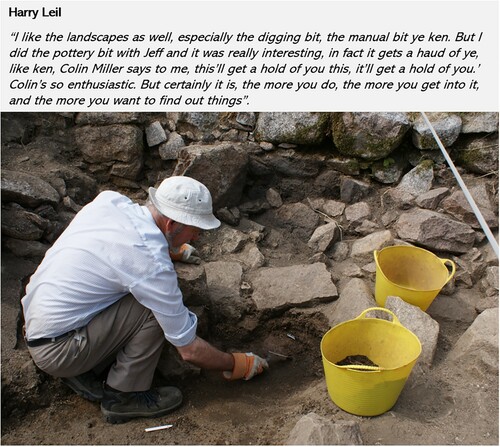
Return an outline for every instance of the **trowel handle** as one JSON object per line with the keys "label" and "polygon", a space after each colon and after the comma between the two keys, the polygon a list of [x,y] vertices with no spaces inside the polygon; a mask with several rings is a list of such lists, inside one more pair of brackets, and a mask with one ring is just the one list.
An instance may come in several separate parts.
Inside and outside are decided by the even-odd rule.
{"label": "trowel handle", "polygon": [[449,282],[452,278],[454,275],[456,270],[456,266],[454,262],[452,260],[448,259],[444,259],[440,258],[440,261],[446,266],[447,263],[449,263],[451,267],[451,271],[445,283],[445,284]]}
{"label": "trowel handle", "polygon": [[391,311],[385,308],[381,307],[374,307],[366,309],[355,319],[366,318],[366,314],[371,311],[382,311],[390,314],[393,318],[392,322],[395,324],[401,325],[401,324],[395,314]]}

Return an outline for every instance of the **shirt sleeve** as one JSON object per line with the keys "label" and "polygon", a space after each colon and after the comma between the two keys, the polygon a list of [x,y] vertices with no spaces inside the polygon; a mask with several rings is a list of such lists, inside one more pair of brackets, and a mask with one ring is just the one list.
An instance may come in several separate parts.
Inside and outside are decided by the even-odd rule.
{"label": "shirt sleeve", "polygon": [[171,269],[164,269],[150,276],[139,281],[129,290],[141,304],[151,310],[163,330],[166,339],[175,346],[179,347],[189,345],[196,338],[197,318],[195,314],[187,309],[183,302],[182,293],[178,286],[176,270]]}

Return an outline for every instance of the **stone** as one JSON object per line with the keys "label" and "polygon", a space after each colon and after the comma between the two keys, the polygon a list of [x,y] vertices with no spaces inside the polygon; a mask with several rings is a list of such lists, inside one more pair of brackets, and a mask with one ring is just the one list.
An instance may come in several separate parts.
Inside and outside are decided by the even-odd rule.
{"label": "stone", "polygon": [[[428,113],[426,115],[435,131],[445,148],[451,146],[457,139],[460,134],[462,126],[462,119],[457,115],[452,115],[445,113]],[[413,124],[413,128],[412,139],[413,143],[417,148],[427,150],[439,148],[428,125],[422,116],[419,113]]]}
{"label": "stone", "polygon": [[168,139],[165,143],[160,144],[159,149],[159,155],[162,160],[176,160],[178,157],[181,150],[185,145],[184,141],[181,135],[174,131],[169,134]]}
{"label": "stone", "polygon": [[458,367],[462,370],[472,374],[473,377],[481,377],[489,374],[493,378],[498,376],[498,355],[499,351],[498,334],[499,320],[498,307],[484,310],[458,340],[449,353],[445,361],[450,366]]}
{"label": "stone", "polygon": [[325,156],[321,154],[309,152],[301,152],[295,149],[288,149],[264,154],[260,159],[260,161],[270,168],[272,173],[279,173],[287,177],[294,178],[316,178],[324,165]]}
{"label": "stone", "polygon": [[278,224],[283,228],[295,234],[300,238],[305,240],[310,238],[320,222],[320,216],[311,209],[311,208],[301,202],[297,203],[285,204],[275,211],[275,217]]}
{"label": "stone", "polygon": [[472,290],[458,289],[450,296],[439,293],[427,310],[427,313],[436,319],[471,324],[477,316],[476,303],[480,298],[480,294]]}
{"label": "stone", "polygon": [[241,318],[245,310],[245,306],[240,294],[243,271],[241,266],[238,262],[222,261],[218,261],[205,264],[205,269],[210,297],[213,306],[212,313],[216,318],[229,319],[237,321]]}
{"label": "stone", "polygon": [[499,290],[499,267],[497,266],[491,266],[486,268],[486,271],[485,278],[488,285],[497,291]]}
{"label": "stone", "polygon": [[394,209],[403,210],[407,210],[413,207],[414,205],[415,196],[408,192],[402,189],[399,189],[396,187],[387,190],[382,196],[382,200],[384,207],[391,211],[394,211]]}
{"label": "stone", "polygon": [[335,242],[340,239],[340,230],[337,224],[333,222],[320,226],[316,229],[308,242],[308,245],[315,253],[320,252],[324,252],[329,249],[331,245]]}
{"label": "stone", "polygon": [[243,250],[238,254],[237,258],[247,269],[254,270],[264,266],[266,264],[266,260],[263,254],[255,244],[247,244]]}
{"label": "stone", "polygon": [[[111,125],[95,127],[91,126],[85,126],[75,129],[75,141],[85,160],[89,163],[101,165],[108,171],[115,175],[133,180],[136,180],[143,166],[143,132],[136,125],[115,124]],[[106,163],[111,163],[111,170],[107,167]]]}
{"label": "stone", "polygon": [[345,203],[338,201],[320,198],[318,199],[310,200],[309,203],[312,209],[317,210],[325,214],[330,217],[338,217],[342,215],[346,207]]}
{"label": "stone", "polygon": [[240,217],[239,209],[237,215],[231,211],[233,210],[226,207],[218,209],[215,213],[216,217],[223,222],[233,226],[237,226],[239,222]]}
{"label": "stone", "polygon": [[355,257],[373,254],[373,250],[379,250],[389,243],[393,238],[391,231],[387,230],[383,230],[366,236],[360,239],[355,240],[352,245],[351,250],[351,256]]}
{"label": "stone", "polygon": [[368,203],[364,202],[359,202],[352,205],[347,206],[345,209],[345,216],[347,221],[351,224],[359,224],[363,221],[370,218],[371,214],[371,209]]}
{"label": "stone", "polygon": [[415,209],[401,215],[397,221],[395,227],[398,237],[408,242],[413,243],[432,250],[456,253],[466,253],[473,248],[475,237],[475,231],[467,224],[454,220],[436,212],[428,210]]}
{"label": "stone", "polygon": [[244,246],[248,240],[250,240],[249,236],[243,232],[233,228],[224,226],[218,231],[218,243],[221,249],[221,254],[235,253],[240,251]]}
{"label": "stone", "polygon": [[376,161],[372,163],[370,168],[374,179],[383,184],[394,184],[398,182],[403,175],[408,164],[407,157],[400,154],[396,154],[397,150],[388,157],[383,160]]}
{"label": "stone", "polygon": [[371,186],[368,183],[348,177],[346,177],[341,181],[340,194],[340,198],[342,202],[349,204],[359,201],[371,194],[373,190]]}
{"label": "stone", "polygon": [[498,112],[464,112],[459,114],[462,120],[462,127],[461,132],[465,134],[466,133],[487,133],[498,132],[499,128],[499,116]]}
{"label": "stone", "polygon": [[[482,228],[475,214],[464,193],[460,190],[453,193],[442,201],[441,205],[447,213],[459,220],[469,225],[473,228],[477,229]],[[490,228],[498,228],[498,215],[491,209],[491,205],[489,203],[486,208],[483,201],[483,205],[476,203],[477,206],[482,216]],[[470,190],[472,196],[473,192],[474,191]]]}
{"label": "stone", "polygon": [[245,215],[251,215],[260,214],[267,210],[271,208],[271,206],[267,200],[263,198],[258,198],[253,200],[252,200],[239,204],[238,208],[241,213]]}
{"label": "stone", "polygon": [[15,202],[23,206],[34,208],[44,203],[56,205],[60,202],[60,197],[58,193],[50,184],[38,177],[26,173],[13,171],[2,169],[1,174],[1,186],[2,202]]}
{"label": "stone", "polygon": [[349,254],[350,248],[348,243],[344,241],[334,243],[332,251],[331,256],[334,261],[340,262],[346,259]]}
{"label": "stone", "polygon": [[119,124],[138,123],[140,114],[136,112],[115,112],[111,113],[107,112],[81,112],[76,114],[75,122],[79,125],[104,125]]}
{"label": "stone", "polygon": [[252,128],[255,126],[256,122],[256,114],[252,112],[238,112],[235,119],[237,123],[238,123],[243,126],[247,127]]}
{"label": "stone", "polygon": [[8,209],[2,209],[1,229],[2,235],[16,239],[28,241],[35,241],[41,239],[48,224],[48,221],[34,213],[25,210],[19,207],[12,207]]}
{"label": "stone", "polygon": [[261,112],[258,116],[255,128],[254,135],[257,141],[264,141],[277,144],[288,143],[306,145],[316,145],[322,143],[326,137],[326,131],[328,123],[328,113],[302,112]]}
{"label": "stone", "polygon": [[274,143],[268,142],[263,141],[259,143],[259,147],[260,146],[262,150],[267,151],[273,151],[275,148],[276,147],[272,144]]}
{"label": "stone", "polygon": [[297,265],[285,267],[265,267],[252,272],[251,279],[253,290],[252,298],[259,310],[310,306],[321,301],[330,301],[337,297],[337,290],[325,265],[321,263]]}
{"label": "stone", "polygon": [[360,171],[360,163],[358,159],[354,157],[337,156],[333,156],[326,160],[327,165],[329,169],[340,172],[346,175],[355,176],[359,175]]}
{"label": "stone", "polygon": [[30,258],[38,262],[42,260],[46,252],[51,246],[35,240],[22,240],[18,239],[10,238],[4,235],[3,242],[4,246],[11,252],[15,255],[22,258]]}
{"label": "stone", "polygon": [[214,140],[213,133],[217,128],[221,114],[218,112],[180,112],[178,116],[176,127],[177,132],[182,135],[191,140],[196,141],[212,142]]}
{"label": "stone", "polygon": [[313,187],[315,195],[323,197],[340,197],[340,186],[343,175],[338,171],[328,169],[317,176],[314,181]]}
{"label": "stone", "polygon": [[286,442],[287,445],[363,445],[361,431],[358,422],[352,421],[341,421],[333,422],[328,418],[319,416],[314,413],[310,413],[301,417],[292,430]]}
{"label": "stone", "polygon": [[396,188],[397,189],[413,196],[417,196],[427,192],[431,189],[434,177],[433,170],[433,164],[430,160],[425,160],[403,176],[401,181]]}
{"label": "stone", "polygon": [[248,155],[243,148],[235,144],[224,143],[215,145],[199,145],[187,146],[181,150],[178,163],[174,171],[174,175],[183,175],[191,177],[203,183],[211,191],[214,209],[235,206],[239,204],[246,179],[248,160]]}
{"label": "stone", "polygon": [[351,260],[345,260],[335,264],[332,273],[332,277],[341,281],[342,279],[351,278],[355,277],[362,278],[364,275],[359,265]]}
{"label": "stone", "polygon": [[498,171],[499,159],[499,152],[498,133],[491,134],[493,135],[469,136],[459,140],[454,146],[455,162],[469,171],[480,175],[489,174]]}
{"label": "stone", "polygon": [[277,191],[273,188],[271,188],[266,191],[266,199],[270,206],[274,208],[279,208],[283,203],[282,199],[278,191]]}
{"label": "stone", "polygon": [[419,195],[415,198],[415,204],[422,208],[433,210],[436,210],[441,200],[449,194],[449,188],[441,187],[442,188],[437,188],[423,193]]}
{"label": "stone", "polygon": [[368,220],[364,220],[361,224],[354,229],[355,233],[364,236],[380,231],[382,229],[380,225],[378,223]]}
{"label": "stone", "polygon": [[145,131],[147,143],[149,147],[155,146],[165,142],[168,138],[167,134],[163,127],[159,121],[156,121],[147,126]]}
{"label": "stone", "polygon": [[376,307],[377,305],[372,292],[367,283],[362,278],[351,278],[341,290],[339,298],[335,304],[335,307],[325,314],[325,315],[331,328],[345,321],[357,318],[366,308]]}
{"label": "stone", "polygon": [[183,295],[183,301],[188,306],[203,306],[209,304],[209,293],[206,275],[204,266],[179,262],[175,262],[174,264],[178,279],[179,287]]}
{"label": "stone", "polygon": [[438,323],[428,314],[419,308],[408,303],[399,297],[393,296],[388,296],[386,300],[385,307],[396,315],[400,323],[407,329],[416,335],[422,346],[422,351],[414,368],[420,373],[428,372],[432,365],[437,346],[440,327]]}
{"label": "stone", "polygon": [[332,134],[334,143],[340,153],[349,156],[359,157],[368,160],[377,160],[385,158],[401,144],[405,135],[410,128],[410,122],[406,113],[393,113],[383,112],[379,113],[365,112],[348,112],[344,113],[332,113]]}

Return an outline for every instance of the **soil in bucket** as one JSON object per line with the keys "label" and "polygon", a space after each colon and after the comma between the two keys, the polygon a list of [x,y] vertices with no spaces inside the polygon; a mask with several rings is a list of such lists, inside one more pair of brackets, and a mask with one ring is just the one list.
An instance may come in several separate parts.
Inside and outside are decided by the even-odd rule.
{"label": "soil in bucket", "polygon": [[380,366],[371,361],[367,356],[361,355],[350,355],[341,360],[337,362],[336,361],[336,365],[342,366],[351,365],[361,365],[377,367]]}
{"label": "soil in bucket", "polygon": [[[394,406],[416,361],[421,353],[421,343],[413,333],[401,325],[395,314],[384,308],[377,307],[364,310],[357,318],[340,323],[329,330],[323,337],[320,344],[328,392],[333,402],[344,411],[361,416],[377,416],[387,411]],[[377,365],[354,365],[350,358],[351,365],[337,365],[346,358],[364,356]],[[377,318],[368,318],[366,314],[372,311],[382,311],[392,316],[392,322]]]}

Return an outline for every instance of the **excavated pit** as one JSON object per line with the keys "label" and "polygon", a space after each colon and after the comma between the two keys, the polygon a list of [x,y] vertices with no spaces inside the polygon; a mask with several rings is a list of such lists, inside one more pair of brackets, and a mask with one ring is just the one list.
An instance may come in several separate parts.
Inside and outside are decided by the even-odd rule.
{"label": "excavated pit", "polygon": [[[9,312],[17,303],[24,271],[36,268],[33,260],[26,268],[25,260],[2,252],[2,371],[2,405],[2,444],[9,445],[284,445],[297,421],[312,412],[333,422],[346,421],[359,423],[365,444],[388,444],[401,442],[411,444],[498,444],[498,421],[484,415],[498,415],[498,391],[498,381],[490,382],[489,376],[482,377],[446,367],[446,356],[472,322],[452,313],[458,308],[454,295],[441,297],[442,309],[430,315],[441,325],[433,369],[407,384],[393,410],[377,418],[362,418],[343,412],[329,399],[321,360],[320,341],[329,328],[322,303],[312,302],[302,305],[285,305],[275,309],[257,309],[251,298],[254,290],[241,288],[241,298],[246,304],[239,319],[220,315],[211,302],[194,304],[201,310],[200,335],[222,350],[243,352],[251,351],[270,360],[270,369],[252,380],[227,382],[219,372],[187,370],[179,375],[155,374],[155,385],[174,384],[182,390],[185,399],[181,408],[164,418],[134,420],[122,425],[111,425],[103,421],[99,405],[78,397],[60,381],[34,368],[23,341],[19,340],[15,349],[15,315]],[[254,241],[265,258],[265,267],[276,268],[325,262],[340,295],[351,278],[361,278],[373,287],[373,272],[362,269],[372,261],[369,256],[360,260],[336,259],[331,248],[319,257],[308,247],[308,237],[287,222],[302,217],[291,212],[301,212],[316,199],[339,199],[341,174],[327,168],[318,175],[280,175],[278,167],[295,174],[288,156],[273,161],[273,153],[262,156],[272,169],[255,159],[239,206],[250,220],[266,228],[262,238]],[[241,251],[226,253],[220,245],[220,233],[208,232],[197,245],[204,263],[223,261],[238,262]],[[371,207],[371,221],[383,222],[384,207],[381,198],[388,188],[368,180],[371,186],[368,196],[361,199]],[[343,219],[342,240],[348,245],[371,231],[357,232],[358,222]],[[261,206],[270,187],[280,192],[283,205],[291,214],[281,215],[278,209]],[[454,180],[446,168],[436,172],[435,186],[453,187]],[[144,428],[172,423],[172,429],[146,433]],[[241,284],[249,283],[253,268],[243,270]],[[479,294],[479,286],[475,285],[467,294]],[[308,224],[306,215],[299,230]],[[326,223],[321,214],[317,225]],[[457,283],[456,290],[464,289],[463,283]],[[31,160],[43,159],[33,153]],[[305,207],[287,208],[299,203]],[[140,190],[135,198],[143,200]]]}

